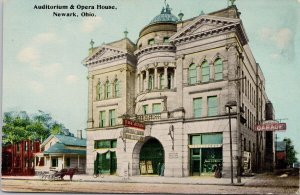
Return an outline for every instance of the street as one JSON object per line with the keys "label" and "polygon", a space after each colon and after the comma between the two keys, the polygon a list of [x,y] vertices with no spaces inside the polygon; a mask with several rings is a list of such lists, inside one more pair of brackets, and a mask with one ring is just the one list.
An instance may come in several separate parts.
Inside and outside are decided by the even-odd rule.
{"label": "street", "polygon": [[299,175],[293,176],[283,177],[265,174],[262,174],[248,180],[243,186],[219,185],[210,185],[202,184],[204,185],[190,184],[167,184],[149,183],[115,182],[105,182],[100,180],[96,181],[71,181],[67,180],[61,181],[49,181],[31,180],[9,179],[2,179],[2,190],[8,192],[52,192],[85,193],[163,193],[186,194],[294,194],[298,191],[299,185]]}

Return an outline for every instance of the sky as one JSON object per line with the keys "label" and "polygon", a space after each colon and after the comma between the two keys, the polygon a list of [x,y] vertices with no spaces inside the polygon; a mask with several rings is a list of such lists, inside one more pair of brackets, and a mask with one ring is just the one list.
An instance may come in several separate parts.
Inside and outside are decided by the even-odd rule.
{"label": "sky", "polygon": [[[88,54],[91,39],[93,39],[96,46],[124,38],[123,32],[127,29],[129,38],[135,43],[138,38],[139,31],[151,21],[161,10],[164,5],[164,0],[92,0],[88,1],[80,0],[3,0],[3,76],[2,99],[2,112],[24,110],[32,114],[40,110],[50,113],[54,119],[62,123],[75,134],[77,130],[86,128],[87,114],[87,68],[80,63]],[[279,141],[287,136],[292,139],[296,149],[300,154],[300,146],[299,137],[300,127],[297,123],[300,107],[298,102],[300,95],[299,78],[300,66],[300,38],[299,34],[300,22],[300,0],[236,0],[235,4],[241,13],[241,17],[249,40],[249,44],[256,60],[260,65],[266,80],[266,92],[275,109],[276,119],[287,119],[281,121],[287,123],[287,132],[276,132]],[[184,13],[183,20],[197,16],[203,11],[207,13],[219,10],[227,7],[227,0],[166,0],[172,9],[172,13],[177,16],[180,12]],[[69,7],[74,4],[74,9],[61,10],[57,9],[34,9],[35,5],[39,6],[46,5],[65,5]],[[113,5],[117,8],[112,10],[96,9],[88,9],[80,10],[85,6],[95,6],[98,5]],[[79,17],[54,17],[52,12],[75,12]],[[96,15],[93,17],[81,17],[82,12]]]}

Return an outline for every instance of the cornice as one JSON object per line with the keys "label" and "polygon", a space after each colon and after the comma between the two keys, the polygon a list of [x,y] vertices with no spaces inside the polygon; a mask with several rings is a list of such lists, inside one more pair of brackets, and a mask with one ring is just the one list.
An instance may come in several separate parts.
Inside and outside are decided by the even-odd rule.
{"label": "cornice", "polygon": [[157,52],[166,51],[175,52],[176,48],[173,44],[169,44],[170,43],[166,44],[156,44],[145,47],[142,48],[134,52],[134,56],[135,54],[138,58],[142,56],[150,53]]}

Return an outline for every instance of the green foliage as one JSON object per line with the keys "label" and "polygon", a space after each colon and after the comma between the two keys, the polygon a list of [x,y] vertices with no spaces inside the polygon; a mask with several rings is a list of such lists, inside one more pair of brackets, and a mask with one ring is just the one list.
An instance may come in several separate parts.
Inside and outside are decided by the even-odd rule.
{"label": "green foliage", "polygon": [[294,150],[294,146],[291,139],[289,138],[284,138],[284,140],[282,140],[286,142],[286,149],[287,163],[288,165],[292,165],[294,163],[298,161],[297,156],[296,158],[297,153],[295,149]]}
{"label": "green foliage", "polygon": [[46,139],[50,134],[58,134],[62,133],[65,128],[64,125],[59,123],[52,118],[50,114],[39,110],[37,114],[30,116],[24,111],[16,112],[6,112],[4,113],[2,130],[3,134],[2,139],[3,144],[10,143],[16,143],[22,140],[38,140],[42,141]]}

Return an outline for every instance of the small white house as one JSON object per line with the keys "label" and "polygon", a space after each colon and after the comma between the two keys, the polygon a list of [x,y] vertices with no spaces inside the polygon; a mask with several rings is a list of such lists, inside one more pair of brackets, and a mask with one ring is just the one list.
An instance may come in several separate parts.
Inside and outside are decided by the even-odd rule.
{"label": "small white house", "polygon": [[41,145],[41,152],[35,154],[35,172],[54,170],[58,170],[70,168],[78,168],[79,172],[84,173],[86,166],[86,139],[82,138],[81,131],[78,137],[63,135],[50,135]]}

